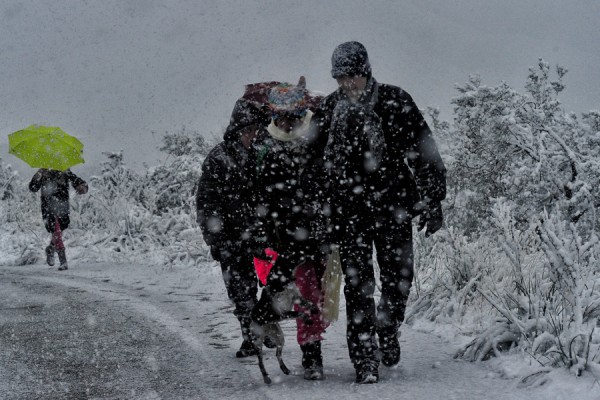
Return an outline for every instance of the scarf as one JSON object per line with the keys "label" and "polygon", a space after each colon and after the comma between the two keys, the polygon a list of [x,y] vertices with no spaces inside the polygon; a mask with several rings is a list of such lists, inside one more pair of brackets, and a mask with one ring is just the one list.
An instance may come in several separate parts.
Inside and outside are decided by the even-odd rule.
{"label": "scarf", "polygon": [[312,118],[313,113],[309,109],[307,113],[302,120],[301,124],[295,127],[289,132],[284,131],[276,126],[273,119],[267,128],[268,133],[269,132],[270,136],[277,140],[284,142],[288,142],[300,139],[305,139],[309,138],[310,134],[310,122]]}
{"label": "scarf", "polygon": [[370,77],[365,91],[357,101],[353,102],[342,93],[340,98],[334,108],[332,115],[329,135],[325,150],[325,160],[332,178],[347,185],[353,185],[357,175],[366,179],[375,178],[381,171],[381,167],[385,154],[385,139],[379,116],[373,111],[378,98],[378,83]]}

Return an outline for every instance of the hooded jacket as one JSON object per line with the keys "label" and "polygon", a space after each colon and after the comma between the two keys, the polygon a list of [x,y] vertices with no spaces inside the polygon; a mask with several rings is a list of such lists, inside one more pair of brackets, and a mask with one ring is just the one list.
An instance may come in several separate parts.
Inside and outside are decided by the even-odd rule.
{"label": "hooded jacket", "polygon": [[259,129],[264,130],[264,125],[269,118],[260,110],[241,98],[236,104],[232,113],[230,123],[225,132],[223,141],[214,147],[209,153],[203,163],[201,176],[198,183],[196,197],[197,221],[203,233],[203,237],[207,245],[225,249],[233,250],[241,248],[251,237],[251,225],[255,221],[256,195],[255,183],[256,179],[256,156],[253,148],[247,150],[242,144],[240,139],[242,129],[252,125],[260,125]]}

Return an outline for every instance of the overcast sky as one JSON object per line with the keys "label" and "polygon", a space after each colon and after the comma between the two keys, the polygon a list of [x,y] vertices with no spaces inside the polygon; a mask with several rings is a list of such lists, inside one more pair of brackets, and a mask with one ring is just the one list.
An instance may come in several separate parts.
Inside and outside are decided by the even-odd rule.
{"label": "overcast sky", "polygon": [[59,0],[46,1],[2,0],[0,7],[0,157],[27,175],[34,171],[7,152],[7,134],[34,123],[59,126],[84,141],[86,165],[73,168],[87,177],[97,170],[103,152],[123,149],[129,165],[159,165],[164,158],[157,150],[162,134],[187,128],[209,136],[221,136],[236,98],[242,94],[244,84],[269,80],[296,81],[300,75],[306,75],[308,88],[327,93],[335,89],[335,82],[330,76],[330,55],[337,44],[349,40],[360,40],[369,51],[374,76],[381,82],[399,85],[410,93],[420,107],[438,106],[446,119],[451,117],[451,98],[457,95],[453,85],[465,82],[470,74],[479,73],[485,84],[496,85],[503,80],[522,91],[529,67],[541,57],[552,65],[561,64],[569,69],[562,99],[566,109],[579,113],[600,108],[600,32],[597,21],[600,14],[599,0],[418,0],[247,1]]}

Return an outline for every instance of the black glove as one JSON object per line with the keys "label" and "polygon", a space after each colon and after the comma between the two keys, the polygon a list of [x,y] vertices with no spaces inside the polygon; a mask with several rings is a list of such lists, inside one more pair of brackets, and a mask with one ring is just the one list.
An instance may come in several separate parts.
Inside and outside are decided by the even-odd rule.
{"label": "black glove", "polygon": [[216,245],[212,245],[211,247],[210,245],[210,251],[212,258],[216,261],[220,262],[221,260],[221,253],[220,249]]}
{"label": "black glove", "polygon": [[429,205],[429,207],[422,212],[419,217],[418,230],[420,231],[426,228],[426,237],[430,236],[439,230],[443,225],[443,213],[441,203],[434,203]]}

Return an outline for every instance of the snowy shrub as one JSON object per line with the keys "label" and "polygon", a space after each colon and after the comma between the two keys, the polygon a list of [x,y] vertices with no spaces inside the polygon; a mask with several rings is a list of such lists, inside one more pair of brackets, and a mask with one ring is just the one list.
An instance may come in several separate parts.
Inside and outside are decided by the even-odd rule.
{"label": "snowy shrub", "polygon": [[[166,263],[194,263],[208,260],[208,252],[201,242],[202,235],[195,225],[194,192],[203,157],[196,153],[188,154],[184,152],[165,165],[152,168],[143,175],[137,174],[126,167],[121,153],[107,153],[108,160],[103,164],[101,175],[92,177],[89,196],[84,196],[73,203],[73,209],[80,218],[80,226],[98,230],[102,237],[95,241],[105,249],[120,255],[127,254],[138,257],[145,254]],[[170,137],[165,143],[172,145],[183,142]],[[195,236],[189,233],[195,231]]]}
{"label": "snowy shrub", "polygon": [[150,195],[154,200],[152,205],[154,213],[161,214],[168,212],[175,209],[183,209],[188,214],[193,214],[195,211],[195,194],[196,186],[200,176],[201,171],[201,167],[204,157],[198,155],[182,156],[175,159],[167,165],[154,168],[149,171],[148,180]]}
{"label": "snowy shrub", "polygon": [[44,230],[41,226],[41,219],[39,195],[29,191],[28,186],[29,180],[24,180],[10,165],[6,164],[0,158],[0,237],[0,252],[3,256],[0,262],[4,264],[26,265],[38,262],[40,258],[39,249],[44,239]]}
{"label": "snowy shrub", "polygon": [[163,137],[162,141],[163,143],[160,150],[170,155],[177,157],[196,154],[202,156],[206,156],[215,143],[213,143],[197,132],[188,132],[184,126],[180,132],[171,134],[167,132]]}
{"label": "snowy shrub", "polygon": [[0,160],[0,201],[6,201],[10,199],[18,198],[19,194],[15,192],[18,190],[15,179],[17,177],[18,173],[12,169],[10,165],[4,163],[1,157]]}
{"label": "snowy shrub", "polygon": [[500,282],[489,281],[481,290],[481,294],[494,306],[500,318],[462,350],[459,355],[474,360],[482,360],[514,346],[535,358],[542,365],[571,367],[579,375],[589,362],[600,361],[593,356],[598,354],[599,346],[590,342],[600,315],[600,295],[598,291],[600,280],[597,274],[597,261],[600,254],[597,235],[593,234],[586,238],[580,237],[573,223],[562,221],[555,217],[548,217],[538,230],[520,231],[516,229],[516,221],[506,214],[498,214],[497,222],[505,229],[499,240],[511,272]]}
{"label": "snowy shrub", "polygon": [[114,234],[125,233],[130,234],[136,230],[134,224],[127,222],[139,209],[144,208],[146,187],[143,177],[128,169],[124,163],[122,151],[117,153],[104,153],[108,158],[101,166],[101,174],[90,178],[89,184],[90,188],[89,193],[85,196],[72,198],[72,211],[76,211],[74,217],[81,217],[76,220],[78,225],[83,228],[105,230]]}
{"label": "snowy shrub", "polygon": [[432,112],[433,127],[446,143],[445,150],[452,153],[448,156],[449,194],[446,205],[448,229],[435,237],[436,252],[425,253],[426,259],[419,262],[423,265],[435,265],[436,273],[440,277],[440,259],[445,258],[445,271],[436,284],[420,288],[411,311],[411,318],[422,316],[432,319],[431,309],[448,318],[447,308],[422,307],[428,300],[449,295],[448,304],[456,304],[464,315],[482,306],[481,300],[487,302],[494,317],[479,328],[474,340],[460,351],[458,356],[473,360],[482,360],[510,349],[524,352],[544,365],[569,367],[578,375],[590,362],[598,362],[598,340],[593,340],[600,310],[598,266],[600,246],[598,242],[598,216],[600,176],[600,162],[596,159],[600,151],[600,113],[591,111],[580,118],[563,111],[557,96],[564,88],[562,80],[567,70],[558,66],[554,82],[548,64],[542,60],[530,70],[523,95],[503,83],[493,88],[481,84],[480,78],[472,76],[467,84],[457,87],[460,94],[455,100],[455,119],[452,127],[440,123]]}
{"label": "snowy shrub", "polygon": [[27,186],[30,181],[23,181],[17,171],[13,170],[11,166],[7,164],[6,165],[0,157],[0,222],[5,223],[9,223],[13,222],[22,225],[22,229],[27,229],[29,226],[29,218],[31,218],[31,209],[39,210],[39,203],[35,203],[36,197],[30,193]]}
{"label": "snowy shrub", "polygon": [[493,241],[485,236],[474,242],[462,232],[454,228],[450,227],[437,233],[435,241],[415,234],[415,288],[412,292],[410,305],[406,314],[406,321],[410,323],[419,318],[461,326],[462,332],[471,332],[488,323],[491,307],[481,295],[479,291],[486,280],[497,280],[503,268],[503,260],[500,250]]}
{"label": "snowy shrub", "polygon": [[205,138],[196,132],[189,133],[184,127],[178,134],[166,134],[163,138],[163,145],[160,150],[174,157],[164,165],[149,170],[149,186],[154,193],[154,212],[161,214],[176,209],[182,209],[189,214],[193,214],[195,209],[195,195],[196,185],[200,176],[202,163],[212,146]]}
{"label": "snowy shrub", "polygon": [[[589,361],[591,338],[600,318],[600,280],[598,268],[600,259],[600,243],[596,232],[592,231],[580,230],[575,223],[561,220],[553,216],[547,216],[540,228],[541,246],[546,255],[549,280],[556,288],[556,294],[552,299],[552,313],[549,317],[550,332],[555,336],[554,345],[542,353],[554,364],[561,364],[572,368],[578,374],[586,367]],[[596,354],[599,349],[596,345]]]}

